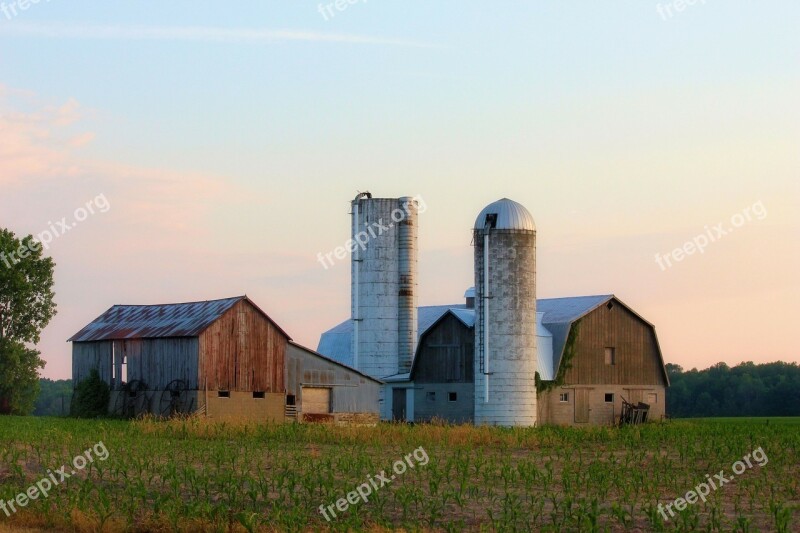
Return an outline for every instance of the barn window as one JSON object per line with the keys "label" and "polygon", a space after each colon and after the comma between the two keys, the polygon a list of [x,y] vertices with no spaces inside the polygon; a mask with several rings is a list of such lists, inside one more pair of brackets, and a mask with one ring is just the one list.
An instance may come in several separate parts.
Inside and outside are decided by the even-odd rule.
{"label": "barn window", "polygon": [[563,403],[569,401],[569,393],[560,393],[559,397],[559,401]]}
{"label": "barn window", "polygon": [[289,393],[286,397],[286,405],[291,406],[297,405],[296,404],[296,400],[295,395]]}
{"label": "barn window", "polygon": [[605,402],[609,403],[613,403],[614,401],[614,394],[612,393],[605,393]]}
{"label": "barn window", "polygon": [[448,401],[451,402],[456,402],[457,400],[457,393],[455,392],[449,392],[448,395]]}
{"label": "barn window", "polygon": [[605,365],[616,365],[616,356],[614,347],[605,347]]}
{"label": "barn window", "polygon": [[431,402],[435,402],[436,400],[436,395],[435,391],[430,391],[426,393],[426,397],[427,401]]}
{"label": "barn window", "polygon": [[252,395],[254,399],[264,399],[265,397],[265,392],[263,391],[253,391]]}
{"label": "barn window", "polygon": [[218,391],[218,397],[221,398],[229,398],[230,396],[230,391]]}

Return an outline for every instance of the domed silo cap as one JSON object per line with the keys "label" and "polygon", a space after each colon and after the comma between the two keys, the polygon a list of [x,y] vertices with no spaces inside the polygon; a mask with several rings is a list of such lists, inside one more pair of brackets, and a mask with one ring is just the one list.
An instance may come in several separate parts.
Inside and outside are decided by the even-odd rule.
{"label": "domed silo cap", "polygon": [[493,229],[500,230],[517,230],[536,231],[535,223],[531,214],[524,206],[507,198],[503,198],[488,205],[481,211],[476,220],[474,229],[481,230],[485,228],[488,221]]}

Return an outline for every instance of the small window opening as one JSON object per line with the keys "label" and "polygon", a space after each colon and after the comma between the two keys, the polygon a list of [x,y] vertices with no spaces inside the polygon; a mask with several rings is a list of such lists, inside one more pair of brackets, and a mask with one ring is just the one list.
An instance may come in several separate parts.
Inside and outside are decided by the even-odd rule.
{"label": "small window opening", "polygon": [[230,391],[218,391],[218,397],[221,398],[229,398],[230,396]]}
{"label": "small window opening", "polygon": [[560,393],[559,400],[559,401],[563,403],[569,401],[569,393]]}
{"label": "small window opening", "polygon": [[286,405],[291,406],[297,405],[296,404],[296,402],[295,395],[291,394],[286,395]]}
{"label": "small window opening", "polygon": [[609,403],[613,403],[614,401],[614,394],[612,393],[605,393],[605,402]]}
{"label": "small window opening", "polygon": [[614,306],[613,302],[608,302],[606,306],[609,310],[613,308]]}
{"label": "small window opening", "polygon": [[615,347],[605,347],[605,365],[616,365]]}
{"label": "small window opening", "polygon": [[263,391],[253,391],[252,395],[254,399],[264,399],[265,397],[265,392]]}
{"label": "small window opening", "polygon": [[457,393],[455,392],[449,392],[448,395],[448,401],[451,402],[456,402],[457,400]]}

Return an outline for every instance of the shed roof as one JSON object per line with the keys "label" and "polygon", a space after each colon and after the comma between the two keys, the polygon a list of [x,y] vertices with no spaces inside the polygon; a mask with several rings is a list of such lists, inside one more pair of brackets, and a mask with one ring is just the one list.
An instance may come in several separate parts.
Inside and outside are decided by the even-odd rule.
{"label": "shed roof", "polygon": [[355,373],[365,378],[383,385],[383,381],[382,381],[348,365],[344,364],[339,361],[335,360],[309,348],[293,341],[289,341],[289,344],[305,352]]}
{"label": "shed roof", "polygon": [[241,301],[247,301],[286,336],[291,339],[275,322],[246,296],[238,296],[224,299],[196,302],[154,305],[115,305],[70,338],[67,342],[84,342],[147,338],[196,337]]}

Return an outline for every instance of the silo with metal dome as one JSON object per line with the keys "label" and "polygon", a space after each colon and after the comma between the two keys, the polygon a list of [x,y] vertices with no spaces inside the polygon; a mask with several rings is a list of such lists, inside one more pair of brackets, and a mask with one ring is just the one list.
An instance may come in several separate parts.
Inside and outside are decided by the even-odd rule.
{"label": "silo with metal dome", "polygon": [[526,208],[517,202],[504,198],[486,206],[477,217],[474,227],[475,299],[475,423],[506,426],[533,426],[537,420],[537,397],[535,383],[537,367],[536,308],[536,230],[533,218]]}

